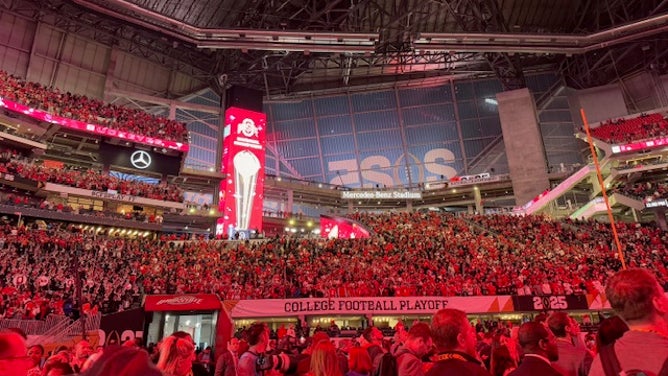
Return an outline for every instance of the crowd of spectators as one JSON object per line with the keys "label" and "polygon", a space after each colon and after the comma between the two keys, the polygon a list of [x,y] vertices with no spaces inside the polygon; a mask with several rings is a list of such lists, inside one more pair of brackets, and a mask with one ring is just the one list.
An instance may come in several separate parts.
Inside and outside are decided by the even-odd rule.
{"label": "crowd of spectators", "polygon": [[[372,229],[375,235],[368,239],[310,239],[278,237],[262,241],[234,242],[199,240],[182,242],[165,234],[159,239],[125,239],[94,233],[82,233],[77,228],[53,226],[47,229],[6,225],[0,228],[0,284],[2,317],[41,317],[46,312],[66,313],[67,302],[72,302],[73,282],[72,266],[75,258],[82,271],[83,299],[103,312],[114,312],[138,303],[142,294],[213,293],[224,299],[250,299],[328,297],[411,296],[465,296],[515,294],[525,295],[597,293],[608,277],[621,266],[612,244],[609,226],[593,222],[555,222],[539,217],[515,217],[504,215],[458,217],[448,213],[415,213],[357,214],[355,218]],[[617,230],[623,242],[628,265],[651,268],[664,286],[668,283],[668,234],[652,226],[619,222]]]}
{"label": "crowd of spectators", "polygon": [[153,115],[140,110],[115,105],[81,95],[68,92],[62,92],[58,88],[46,87],[38,83],[25,81],[0,69],[0,96],[27,106],[59,116],[88,123],[97,124],[107,127],[140,135],[155,137],[165,140],[188,143],[188,131],[184,123]]}
{"label": "crowd of spectators", "polygon": [[621,162],[616,166],[614,168],[619,171],[621,171],[638,168],[644,168],[648,170],[652,170],[648,167],[661,165],[667,163],[661,155],[650,158],[648,158],[641,160],[632,160]]}
{"label": "crowd of spectators", "polygon": [[46,182],[84,189],[106,192],[112,190],[120,194],[128,195],[166,201],[183,202],[184,198],[184,190],[176,185],[166,183],[152,184],[134,180],[124,180],[95,169],[84,169],[73,166],[66,165],[61,168],[48,167],[39,161],[25,157],[14,151],[4,150],[0,156],[0,172],[15,175],[31,180],[44,183]]}
{"label": "crowd of spectators", "polygon": [[4,189],[0,186],[0,205],[6,205],[13,206],[20,210],[20,208],[30,208],[95,217],[99,217],[129,220],[147,223],[162,223],[163,217],[154,213],[148,214],[139,210],[123,212],[117,212],[107,209],[100,210],[88,209],[82,207],[70,205],[65,198],[56,198],[55,200],[43,199],[15,190]]}
{"label": "crowd of spectators", "polygon": [[660,181],[645,181],[641,182],[628,182],[622,183],[613,189],[613,192],[622,194],[641,201],[646,202],[655,200],[668,198],[668,182]]}
{"label": "crowd of spectators", "polygon": [[630,119],[626,119],[610,120],[591,130],[592,137],[599,139],[608,143],[613,143],[617,144],[660,137],[668,135],[668,122],[661,113],[657,113],[647,115],[644,114],[638,117]]}
{"label": "crowd of spectators", "polygon": [[[657,280],[644,269],[629,269],[612,276],[607,290],[617,315],[602,319],[595,331],[585,332],[576,318],[563,311],[540,314],[517,323],[501,320],[472,322],[463,311],[447,308],[435,312],[429,324],[415,319],[409,327],[399,320],[388,335],[372,324],[357,331],[352,337],[335,339],[340,331],[333,320],[329,330],[303,331],[299,321],[287,329],[283,324],[272,337],[267,323],[256,322],[248,327],[240,328],[219,354],[206,344],[197,345],[191,333],[180,331],[168,333],[157,343],[150,343],[145,347],[137,339],[111,340],[105,345],[94,346],[85,339],[76,340],[71,346],[61,344],[47,348],[30,340],[20,329],[10,328],[0,331],[0,356],[3,360],[3,375],[22,376],[51,376],[70,375],[93,376],[221,376],[225,375],[348,376],[394,375],[399,376],[431,376],[447,374],[449,369],[464,369],[452,374],[468,374],[484,376],[503,376],[544,374],[565,376],[604,374],[598,371],[607,351],[620,348],[629,340],[635,340],[624,353],[637,354],[636,358],[626,356],[619,365],[644,374],[664,374],[654,371],[663,364],[668,344],[663,327],[665,319],[659,314],[647,325],[647,318],[660,311],[660,302],[654,305],[645,303],[655,301],[660,297],[644,292],[651,289],[651,294],[662,295],[656,286]],[[629,294],[642,303],[632,306],[633,310],[614,298],[616,291]],[[541,362],[543,371],[519,372],[535,366],[536,361]],[[640,349],[639,338],[649,345]],[[639,284],[637,276],[647,276]]]}

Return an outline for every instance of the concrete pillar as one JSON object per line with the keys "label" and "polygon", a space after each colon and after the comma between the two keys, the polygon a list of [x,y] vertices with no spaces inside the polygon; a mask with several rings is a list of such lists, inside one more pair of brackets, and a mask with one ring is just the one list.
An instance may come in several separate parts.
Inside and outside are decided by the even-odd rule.
{"label": "concrete pillar", "polygon": [[286,214],[287,212],[290,216],[293,212],[294,190],[288,190],[287,193],[287,204],[285,210]]}
{"label": "concrete pillar", "polygon": [[475,186],[473,192],[474,198],[475,208],[478,214],[483,214],[483,208],[481,195],[480,190],[476,187]]}
{"label": "concrete pillar", "polygon": [[663,231],[668,231],[668,225],[666,221],[666,212],[665,208],[659,208],[659,209],[655,211],[655,215],[657,223],[660,229],[665,230]]}
{"label": "concrete pillar", "polygon": [[168,119],[173,120],[177,119],[176,118],[176,111],[177,109],[175,104],[173,103],[171,103],[169,107],[169,112]]}
{"label": "concrete pillar", "polygon": [[535,103],[531,94],[527,88],[497,93],[498,110],[501,122],[504,141],[515,198],[517,205],[523,205],[545,190],[549,188],[546,155],[539,125],[537,119]]}
{"label": "concrete pillar", "polygon": [[220,183],[214,185],[214,189],[213,198],[212,207],[217,208],[219,207],[220,201],[220,197],[221,187]]}

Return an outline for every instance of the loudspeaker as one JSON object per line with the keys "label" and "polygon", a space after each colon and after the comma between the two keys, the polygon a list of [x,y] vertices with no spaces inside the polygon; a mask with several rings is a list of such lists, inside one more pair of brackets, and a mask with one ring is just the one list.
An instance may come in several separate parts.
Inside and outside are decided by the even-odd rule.
{"label": "loudspeaker", "polygon": [[238,86],[232,86],[226,90],[225,99],[225,109],[232,107],[236,107],[257,112],[263,112],[263,92],[259,90]]}

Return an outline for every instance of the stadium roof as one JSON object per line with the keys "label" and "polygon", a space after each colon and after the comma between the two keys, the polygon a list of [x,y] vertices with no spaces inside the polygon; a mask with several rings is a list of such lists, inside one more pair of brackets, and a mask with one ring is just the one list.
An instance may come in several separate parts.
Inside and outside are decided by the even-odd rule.
{"label": "stadium roof", "polygon": [[174,66],[180,71],[204,79],[218,91],[231,84],[255,87],[275,96],[300,92],[375,84],[384,85],[411,79],[438,80],[497,75],[506,89],[522,87],[525,75],[535,71],[556,71],[562,73],[566,84],[578,88],[601,85],[645,68],[665,74],[668,64],[668,1],[662,0],[247,0],[5,0],[2,6],[133,53]]}

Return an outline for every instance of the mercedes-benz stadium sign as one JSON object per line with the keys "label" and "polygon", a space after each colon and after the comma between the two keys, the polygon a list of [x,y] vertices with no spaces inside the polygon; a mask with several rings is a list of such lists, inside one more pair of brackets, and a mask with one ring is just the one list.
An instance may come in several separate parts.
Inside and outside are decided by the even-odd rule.
{"label": "mercedes-benz stadium sign", "polygon": [[342,191],[341,196],[342,199],[364,199],[385,200],[389,199],[394,200],[398,199],[407,200],[418,200],[422,199],[422,192],[406,191],[401,191]]}

